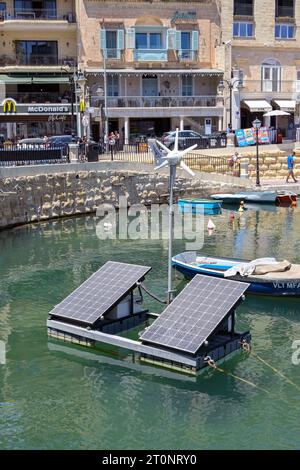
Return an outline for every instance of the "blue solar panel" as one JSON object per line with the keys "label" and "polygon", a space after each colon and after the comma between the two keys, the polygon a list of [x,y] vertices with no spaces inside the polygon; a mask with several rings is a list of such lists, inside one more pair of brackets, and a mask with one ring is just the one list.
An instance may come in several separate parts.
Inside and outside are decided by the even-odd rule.
{"label": "blue solar panel", "polygon": [[233,309],[249,286],[247,283],[215,278],[201,275],[196,275],[193,279],[187,286],[146,330],[139,338],[144,342],[151,343],[193,354],[195,354],[202,345],[223,320],[229,312]]}
{"label": "blue solar panel", "polygon": [[88,325],[92,325],[103,315],[109,310],[128,292],[150,271],[151,267],[109,261],[96,272],[52,310],[49,314],[57,317],[80,322]]}

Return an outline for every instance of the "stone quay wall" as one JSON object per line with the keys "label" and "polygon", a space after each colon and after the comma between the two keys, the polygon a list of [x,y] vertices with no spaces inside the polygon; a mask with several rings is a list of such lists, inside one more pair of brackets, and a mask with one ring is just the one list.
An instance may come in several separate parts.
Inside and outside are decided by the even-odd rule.
{"label": "stone quay wall", "polygon": [[[287,174],[287,153],[283,151],[275,150],[277,151],[265,150],[260,145],[259,150],[259,164],[260,174],[261,178],[268,179],[282,179],[286,178]],[[248,170],[249,177],[254,179],[256,174],[256,153],[252,151],[248,153],[243,153],[242,157],[242,161],[249,163]],[[294,170],[296,176],[300,177],[300,150],[296,150]]]}
{"label": "stone quay wall", "polygon": [[[151,173],[144,171],[113,170],[71,171],[63,173],[61,167],[60,172],[43,174],[36,171],[36,175],[30,174],[30,168],[24,168],[22,176],[18,176],[18,167],[7,171],[8,177],[0,173],[0,229],[31,222],[48,219],[95,212],[98,206],[105,202],[118,205],[119,196],[127,196],[128,206],[137,203],[149,204],[166,202],[168,190],[168,175],[160,173]],[[217,180],[213,181],[213,175],[206,175],[210,177],[208,181],[199,177],[188,179],[181,177],[176,178],[175,196],[193,196],[204,197],[216,192],[237,191],[245,188],[245,183],[235,178],[220,179],[220,175],[214,175]]]}

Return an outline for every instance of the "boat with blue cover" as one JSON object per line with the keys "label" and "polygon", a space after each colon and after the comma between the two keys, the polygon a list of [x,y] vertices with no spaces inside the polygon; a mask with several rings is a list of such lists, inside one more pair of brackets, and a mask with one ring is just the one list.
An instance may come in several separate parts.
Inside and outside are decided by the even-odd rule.
{"label": "boat with blue cover", "polygon": [[174,256],[172,259],[173,268],[181,273],[188,279],[193,278],[196,274],[200,274],[220,278],[225,278],[236,281],[250,283],[247,293],[264,295],[281,296],[300,296],[300,264],[290,264],[287,260],[279,262],[273,258],[266,258],[252,261],[232,258],[216,257],[211,257],[200,253],[192,252],[184,252]]}
{"label": "boat with blue cover", "polygon": [[192,212],[193,214],[200,213],[206,215],[212,215],[221,213],[222,203],[221,199],[217,201],[206,199],[200,199],[194,198],[196,199],[179,199],[178,202],[179,210],[183,213],[188,213]]}

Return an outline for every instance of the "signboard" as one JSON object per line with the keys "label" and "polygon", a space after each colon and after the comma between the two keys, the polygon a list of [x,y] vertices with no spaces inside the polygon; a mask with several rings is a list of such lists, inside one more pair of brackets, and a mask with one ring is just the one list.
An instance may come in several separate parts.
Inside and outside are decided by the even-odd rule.
{"label": "signboard", "polygon": [[[237,142],[239,147],[243,147],[256,144],[256,133],[255,129],[250,128],[248,129],[240,129],[235,131],[236,139],[237,137]],[[263,127],[259,129],[258,134],[258,142],[261,144],[269,144],[270,142],[268,131],[266,127]]]}
{"label": "signboard", "polygon": [[17,103],[14,99],[10,98],[6,98],[0,105],[0,115],[4,115],[8,117],[12,115],[16,116],[23,115],[59,115],[71,114],[71,104],[67,103],[68,104],[35,104]]}
{"label": "signboard", "polygon": [[2,111],[4,114],[11,113],[16,113],[17,109],[17,104],[15,100],[11,98],[6,98],[2,103]]}
{"label": "signboard", "polygon": [[34,106],[28,106],[28,112],[29,114],[33,113],[46,114],[53,113],[57,114],[58,113],[68,113],[69,111],[69,107],[65,105],[36,105]]}

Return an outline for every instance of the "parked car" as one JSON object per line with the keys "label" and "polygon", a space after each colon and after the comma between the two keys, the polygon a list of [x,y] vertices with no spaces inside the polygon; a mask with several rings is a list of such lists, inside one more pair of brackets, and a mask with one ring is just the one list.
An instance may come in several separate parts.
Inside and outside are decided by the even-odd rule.
{"label": "parked car", "polygon": [[45,146],[45,144],[43,138],[37,137],[35,138],[27,138],[19,140],[17,144],[17,148],[20,149],[35,149],[44,148]]}
{"label": "parked car", "polygon": [[[179,148],[182,149],[187,148],[192,145],[197,144],[197,148],[203,148],[204,141],[206,137],[194,131],[188,130],[178,131],[179,137]],[[176,133],[175,131],[171,131],[163,134],[162,141],[164,145],[170,149],[173,149],[175,140]]]}
{"label": "parked car", "polygon": [[78,137],[71,135],[58,135],[49,137],[47,144],[48,148],[49,147],[63,148],[63,154],[64,156],[68,155],[68,145],[73,142],[75,143],[78,141]]}

